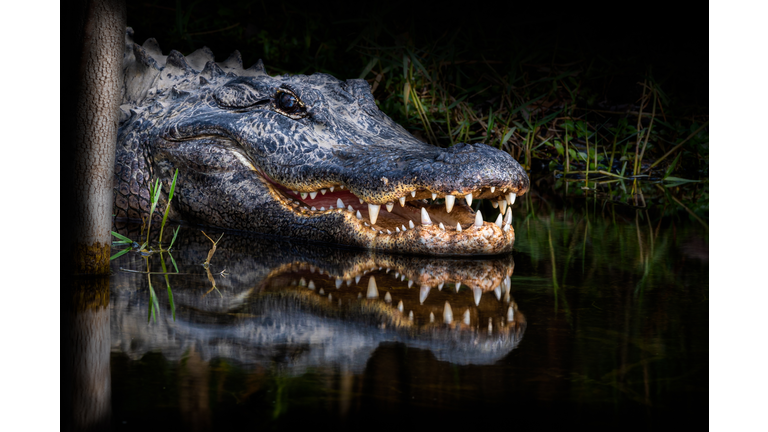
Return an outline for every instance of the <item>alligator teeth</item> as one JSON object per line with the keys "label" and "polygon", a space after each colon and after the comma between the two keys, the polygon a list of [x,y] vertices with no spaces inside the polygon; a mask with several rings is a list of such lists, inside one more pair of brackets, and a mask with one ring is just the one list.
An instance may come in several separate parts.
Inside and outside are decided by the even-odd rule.
{"label": "alligator teeth", "polygon": [[454,205],[455,200],[455,196],[453,195],[448,195],[445,198],[446,213],[450,213]]}
{"label": "alligator teeth", "polygon": [[511,207],[510,209],[507,213],[504,219],[504,223],[507,224],[511,224],[512,218],[512,214]]}
{"label": "alligator teeth", "polygon": [[503,215],[499,214],[495,222],[496,225],[500,228],[502,228],[502,216]]}
{"label": "alligator teeth", "polygon": [[368,299],[377,298],[379,297],[378,291],[374,275],[369,278],[369,282],[366,296]]}
{"label": "alligator teeth", "polygon": [[354,211],[353,207],[350,205],[348,205],[347,208],[350,212]]}
{"label": "alligator teeth", "polygon": [[414,197],[416,196],[416,191],[411,191],[411,196]]}
{"label": "alligator teeth", "polygon": [[317,195],[317,191],[314,191],[309,193],[310,199],[315,199],[315,198]]}
{"label": "alligator teeth", "polygon": [[406,199],[405,197],[401,197],[398,199],[401,206],[402,208],[405,205]]}
{"label": "alligator teeth", "polygon": [[475,227],[479,227],[478,228],[483,226],[483,219],[481,211],[478,210],[476,214],[474,223]]}
{"label": "alligator teeth", "polygon": [[409,311],[409,318],[408,316],[409,321],[413,321],[414,320],[414,316],[412,311]]}
{"label": "alligator teeth", "polygon": [[470,323],[470,313],[468,309],[467,309],[464,314],[463,317],[463,322],[465,325],[469,325]]}
{"label": "alligator teeth", "polygon": [[300,193],[297,191],[290,191],[294,194],[297,195]]}
{"label": "alligator teeth", "polygon": [[494,193],[495,189],[495,188],[493,185],[490,189],[490,192],[493,193]]}
{"label": "alligator teeth", "polygon": [[409,280],[408,284],[408,288],[411,288],[412,287],[414,282],[412,281],[414,280]]}
{"label": "alligator teeth", "polygon": [[507,206],[507,201],[505,200],[500,200],[499,203],[501,213],[504,214],[506,210]]}
{"label": "alligator teeth", "polygon": [[432,193],[431,196],[432,196],[432,200],[436,200],[437,196],[437,194],[436,193]]}
{"label": "alligator teeth", "polygon": [[503,231],[508,232],[510,228],[510,225],[509,224],[505,224],[503,228]]}
{"label": "alligator teeth", "polygon": [[300,194],[302,199],[306,199],[308,195],[307,193],[303,192]]}
{"label": "alligator teeth", "polygon": [[329,294],[328,299],[330,301],[332,301],[332,294]]}
{"label": "alligator teeth", "polygon": [[325,211],[325,207],[321,207],[320,209],[321,211]]}
{"label": "alligator teeth", "polygon": [[510,305],[507,312],[507,321],[509,322],[513,322],[514,320],[514,311],[512,306]]}
{"label": "alligator teeth", "polygon": [[387,231],[387,234],[392,234],[392,233],[389,229],[385,230]]}
{"label": "alligator teeth", "polygon": [[369,227],[367,226],[371,226],[366,222],[364,222],[364,226]]}
{"label": "alligator teeth", "polygon": [[359,198],[359,200],[360,204],[364,204],[364,202],[362,198]]}
{"label": "alligator teeth", "polygon": [[492,318],[489,317],[488,330],[489,336],[492,332]]}
{"label": "alligator teeth", "polygon": [[352,280],[350,279],[346,279],[345,282],[348,287],[352,285],[351,284]]}
{"label": "alligator teeth", "polygon": [[406,230],[405,225],[401,225],[402,230],[403,232],[407,231],[407,228]]}
{"label": "alligator teeth", "polygon": [[471,204],[473,200],[473,195],[472,193],[465,195],[465,200],[468,206],[471,206]]}
{"label": "alligator teeth", "polygon": [[443,286],[444,286],[444,282],[441,282],[437,287],[439,291],[441,291]]}
{"label": "alligator teeth", "polygon": [[446,301],[444,308],[444,322],[447,324],[451,324],[453,320],[453,315],[452,310],[450,304]]}
{"label": "alligator teeth", "polygon": [[333,210],[334,208],[335,207],[331,205],[330,207],[329,205],[329,210]]}
{"label": "alligator teeth", "polygon": [[433,323],[435,319],[435,317],[433,312],[430,312],[430,316],[429,317],[430,323]]}
{"label": "alligator teeth", "polygon": [[359,282],[361,278],[362,277],[358,275],[358,276],[355,277],[355,282],[356,284],[359,283]]}
{"label": "alligator teeth", "polygon": [[410,229],[414,229],[415,227],[415,226],[412,220],[409,220],[409,227]]}
{"label": "alligator teeth", "polygon": [[456,228],[457,232],[461,232],[462,230],[460,223],[457,223],[457,224]]}
{"label": "alligator teeth", "polygon": [[316,211],[317,210],[316,207],[312,206],[311,209],[311,210]]}
{"label": "alligator teeth", "polygon": [[427,210],[426,212],[426,208],[422,207],[421,210],[421,217],[422,225],[431,225],[432,223],[429,216]]}
{"label": "alligator teeth", "polygon": [[329,188],[330,192],[333,192],[335,187],[333,186],[332,186]]}
{"label": "alligator teeth", "polygon": [[342,279],[337,278],[335,282],[336,289],[338,289],[342,286],[343,282]]}
{"label": "alligator teeth", "polygon": [[402,300],[400,300],[397,307],[398,311],[402,313],[404,310],[404,306]]}
{"label": "alligator teeth", "polygon": [[362,216],[360,212],[359,213],[359,209],[356,213],[356,218],[358,219],[362,219]]}
{"label": "alligator teeth", "polygon": [[309,289],[314,290],[316,287],[313,281],[314,280],[310,280],[307,286]]}
{"label": "alligator teeth", "polygon": [[392,212],[393,206],[394,208],[394,204],[393,202],[389,202],[387,203],[386,204],[386,208],[388,212]]}
{"label": "alligator teeth", "polygon": [[370,203],[368,204],[369,216],[372,225],[375,224],[379,213],[380,209],[381,206],[377,204],[372,204]]}
{"label": "alligator teeth", "polygon": [[512,193],[507,194],[507,199],[508,203],[511,207],[512,204],[514,204],[516,198],[516,194],[511,192]]}
{"label": "alligator teeth", "polygon": [[439,228],[444,231],[445,231],[445,228],[442,222],[440,223],[439,224]]}
{"label": "alligator teeth", "polygon": [[320,192],[323,195],[325,195],[327,191],[327,189],[321,189]]}
{"label": "alligator teeth", "polygon": [[491,204],[493,208],[498,208],[499,206],[499,202],[497,201],[491,201]]}
{"label": "alligator teeth", "polygon": [[340,185],[339,188],[341,190],[345,189],[345,186],[344,185]]}
{"label": "alligator teeth", "polygon": [[326,293],[324,291],[323,288],[321,288],[318,293],[318,294],[323,295]]}
{"label": "alligator teeth", "polygon": [[497,300],[501,300],[501,295],[502,295],[500,286],[497,286],[494,290],[494,294],[496,295],[497,299]]}
{"label": "alligator teeth", "polygon": [[386,292],[384,300],[385,302],[390,303],[392,302],[392,298],[389,292]]}

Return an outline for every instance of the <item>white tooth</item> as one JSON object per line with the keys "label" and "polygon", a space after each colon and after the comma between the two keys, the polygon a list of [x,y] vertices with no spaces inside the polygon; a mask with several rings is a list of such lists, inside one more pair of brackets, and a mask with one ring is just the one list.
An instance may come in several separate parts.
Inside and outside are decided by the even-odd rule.
{"label": "white tooth", "polygon": [[504,281],[507,287],[507,290],[510,291],[511,289],[511,276],[507,276]]}
{"label": "white tooth", "polygon": [[342,286],[343,282],[342,279],[336,279],[335,283],[336,289],[338,289]]}
{"label": "white tooth", "polygon": [[409,318],[408,316],[409,321],[413,321],[414,320],[414,316],[412,311],[409,311]]}
{"label": "white tooth", "polygon": [[496,188],[492,186],[490,189],[490,192],[493,193],[494,193],[495,189]]}
{"label": "white tooth", "polygon": [[374,204],[369,204],[371,203],[368,204],[369,216],[372,225],[375,224],[380,210],[380,205]]}
{"label": "white tooth", "polygon": [[330,192],[333,192],[335,187],[333,186],[332,186],[329,188]]}
{"label": "white tooth", "polygon": [[439,224],[439,228],[444,231],[445,231],[445,228],[442,222],[440,223]]}
{"label": "white tooth", "polygon": [[457,232],[461,232],[462,230],[460,223],[457,223],[457,224],[456,228]]}
{"label": "white tooth", "polygon": [[453,320],[453,315],[452,310],[450,304],[446,301],[444,308],[444,322],[447,324],[451,324]]}
{"label": "white tooth", "polygon": [[299,281],[298,285],[301,286],[306,286],[306,280],[302,277]]}
{"label": "white tooth", "polygon": [[396,279],[400,276],[399,272],[395,272],[394,276]]}
{"label": "white tooth", "polygon": [[351,285],[352,280],[350,279],[346,279],[345,282],[348,287]]}
{"label": "white tooth", "polygon": [[513,322],[514,320],[514,311],[512,306],[510,305],[507,312],[507,321],[509,322]]}
{"label": "white tooth", "polygon": [[408,288],[411,288],[414,282],[412,281],[414,280],[409,280],[408,284]]}
{"label": "white tooth", "polygon": [[473,200],[473,195],[472,193],[465,195],[465,200],[468,206],[471,206],[471,204]]}
{"label": "white tooth", "polygon": [[500,229],[502,226],[502,216],[503,215],[499,214],[495,222],[495,223]]}
{"label": "white tooth", "polygon": [[429,317],[430,323],[433,323],[435,319],[434,314],[433,312],[430,312],[430,316]]}
{"label": "white tooth", "polygon": [[416,195],[416,191],[412,191],[411,194],[412,197],[415,197]]}
{"label": "white tooth", "polygon": [[360,212],[359,213],[359,209],[356,213],[356,218],[358,219],[362,219],[362,216]]}
{"label": "white tooth", "polygon": [[320,191],[322,195],[325,195],[327,191],[327,189],[321,189]]}
{"label": "white tooth", "polygon": [[405,197],[401,197],[398,199],[401,206],[402,208],[405,204],[406,199]]}
{"label": "white tooth", "polygon": [[387,234],[392,234],[392,233],[389,229],[385,230],[387,231]]}
{"label": "white tooth", "polygon": [[421,210],[421,221],[422,225],[431,225],[432,223],[426,210],[426,208],[422,207]]}
{"label": "white tooth", "polygon": [[401,274],[400,281],[404,281],[405,277],[404,273],[402,276]]}
{"label": "white tooth", "polygon": [[311,210],[316,211],[317,210],[316,207],[312,206],[311,209]]}
{"label": "white tooth", "polygon": [[342,190],[346,188],[345,187],[344,185],[340,185],[339,188],[340,189]]}
{"label": "white tooth", "polygon": [[359,283],[359,282],[361,278],[361,276],[359,275],[355,277],[355,282],[356,284]]}
{"label": "white tooth", "polygon": [[465,325],[469,325],[470,323],[470,313],[468,309],[467,309],[464,314],[463,317],[463,322]]}
{"label": "white tooth", "polygon": [[321,207],[320,209],[321,211],[325,211],[325,207]]}
{"label": "white tooth", "polygon": [[477,306],[478,305],[479,307],[479,303],[481,298],[482,293],[482,289],[478,288],[473,288],[474,300]]}
{"label": "white tooth", "polygon": [[364,203],[363,199],[359,198],[359,200],[360,204],[364,204]]}
{"label": "white tooth", "polygon": [[390,202],[386,203],[386,208],[388,212],[391,212],[394,206],[394,204],[393,202]]}
{"label": "white tooth", "polygon": [[511,207],[504,218],[504,223],[507,224],[511,224],[512,218],[512,214]]}
{"label": "white tooth", "polygon": [[300,193],[297,191],[290,191],[294,194],[297,195]]}
{"label": "white tooth", "polygon": [[334,208],[335,207],[331,205],[330,207],[329,205],[329,210],[333,210]]}
{"label": "white tooth", "polygon": [[374,298],[378,298],[379,296],[375,279],[374,275],[369,278],[369,282],[366,297],[370,299]]}
{"label": "white tooth", "polygon": [[337,207],[343,209],[345,206],[343,202],[340,198],[338,198],[336,203]]}
{"label": "white tooth", "polygon": [[444,285],[444,282],[441,282],[437,287],[439,291],[441,291]]}
{"label": "white tooth", "polygon": [[504,233],[505,232],[508,232],[510,228],[510,225],[509,224],[505,224],[503,228]]}
{"label": "white tooth", "polygon": [[390,268],[387,268],[386,271],[387,275],[391,270]]}
{"label": "white tooth", "polygon": [[317,195],[317,191],[314,191],[309,193],[310,199],[315,199],[315,198]]}
{"label": "white tooth", "polygon": [[332,301],[332,294],[329,294],[328,299],[330,301]]}
{"label": "white tooth", "polygon": [[307,286],[310,289],[314,290],[316,288],[314,282],[311,280],[310,280]]}
{"label": "white tooth", "polygon": [[448,195],[445,198],[446,213],[450,213],[454,205],[455,200],[455,196],[453,195]]}
{"label": "white tooth", "polygon": [[502,295],[500,286],[497,286],[494,290],[494,294],[496,295],[497,299],[497,300],[501,300],[501,295]]}
{"label": "white tooth", "polygon": [[479,227],[478,228],[483,226],[483,218],[480,210],[478,210],[476,214],[474,223],[475,227]]}
{"label": "white tooth", "polygon": [[353,207],[350,205],[348,205],[347,208],[350,212],[354,211]]}
{"label": "white tooth", "polygon": [[400,300],[397,307],[400,312],[402,313],[404,310],[404,306],[402,300]]}
{"label": "white tooth", "polygon": [[436,193],[432,193],[431,196],[432,196],[432,200],[436,200],[437,196],[437,194]]}
{"label": "white tooth", "polygon": [[369,227],[367,226],[371,226],[367,223],[369,222],[364,222],[364,226]]}
{"label": "white tooth", "polygon": [[514,193],[509,193],[507,196],[508,202],[510,206],[513,204],[514,204],[516,198],[516,194]]}
{"label": "white tooth", "polygon": [[423,303],[426,299],[429,293],[430,289],[431,288],[427,285],[421,285],[420,290],[420,304],[424,304]]}
{"label": "white tooth", "polygon": [[309,210],[310,209],[306,206],[303,206],[304,211],[305,210]]}
{"label": "white tooth", "polygon": [[[371,227],[374,232],[376,232],[376,229],[373,227]],[[378,232],[382,233],[384,232],[380,231]]]}
{"label": "white tooth", "polygon": [[507,201],[505,200],[501,200],[499,201],[500,209],[501,213],[504,214],[506,210],[507,206]]}
{"label": "white tooth", "polygon": [[303,192],[302,191],[301,196],[302,199],[306,199],[308,195],[307,193]]}
{"label": "white tooth", "polygon": [[322,288],[319,290],[319,294],[321,295],[324,295],[325,293],[323,289]]}
{"label": "white tooth", "polygon": [[410,229],[414,229],[415,227],[415,226],[412,220],[409,220],[409,227]]}
{"label": "white tooth", "polygon": [[457,293],[459,292],[461,285],[461,283],[460,282],[456,282],[455,286]]}
{"label": "white tooth", "polygon": [[491,204],[493,208],[498,208],[499,206],[499,202],[497,201],[491,201]]}
{"label": "white tooth", "polygon": [[388,291],[385,295],[384,301],[391,304],[392,300],[391,296],[389,292]]}
{"label": "white tooth", "polygon": [[397,233],[401,232],[399,227],[396,227],[396,231]]}
{"label": "white tooth", "polygon": [[489,335],[492,333],[492,318],[489,317],[488,331]]}

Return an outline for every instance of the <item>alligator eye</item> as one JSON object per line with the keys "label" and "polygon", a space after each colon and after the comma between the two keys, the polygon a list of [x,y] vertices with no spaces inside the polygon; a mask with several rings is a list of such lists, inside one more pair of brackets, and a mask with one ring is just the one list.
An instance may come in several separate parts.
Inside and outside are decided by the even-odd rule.
{"label": "alligator eye", "polygon": [[277,97],[277,107],[281,110],[287,113],[293,113],[298,110],[299,106],[299,102],[297,98],[293,95],[289,93],[285,92],[280,92]]}

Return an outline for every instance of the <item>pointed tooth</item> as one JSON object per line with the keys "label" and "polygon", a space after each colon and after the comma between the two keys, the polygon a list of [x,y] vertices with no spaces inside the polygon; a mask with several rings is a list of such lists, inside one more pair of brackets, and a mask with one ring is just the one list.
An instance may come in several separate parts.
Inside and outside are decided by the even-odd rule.
{"label": "pointed tooth", "polygon": [[316,211],[317,210],[316,207],[312,206],[311,209],[312,211]]}
{"label": "pointed tooth", "polygon": [[504,219],[504,223],[507,224],[511,224],[512,218],[512,214],[511,207],[510,209],[507,213]]}
{"label": "pointed tooth", "polygon": [[339,289],[342,285],[343,284],[343,280],[339,278],[337,278],[335,282],[336,289]]}
{"label": "pointed tooth", "polygon": [[482,293],[482,289],[478,288],[473,288],[474,300],[476,304],[476,306],[479,306],[479,303],[481,299]]}
{"label": "pointed tooth", "polygon": [[490,192],[493,193],[495,192],[495,187],[493,186],[490,188]]}
{"label": "pointed tooth", "polygon": [[405,205],[406,199],[405,197],[400,197],[398,200],[402,208]]}
{"label": "pointed tooth", "polygon": [[437,287],[439,291],[441,291],[444,285],[444,282],[441,282]]}
{"label": "pointed tooth", "polygon": [[369,227],[367,226],[371,226],[367,223],[369,222],[364,222],[364,226]]}
{"label": "pointed tooth", "polygon": [[396,232],[398,233],[402,232],[401,231],[399,227],[396,227]]}
{"label": "pointed tooth", "polygon": [[310,280],[307,286],[309,289],[314,290],[316,287],[313,281],[314,280]]}
{"label": "pointed tooth", "polygon": [[339,188],[340,190],[344,190],[345,188],[345,186],[344,185],[340,185]]}
{"label": "pointed tooth", "polygon": [[463,323],[466,325],[470,325],[470,314],[469,309],[467,309],[464,314],[463,317]]}
{"label": "pointed tooth", "polygon": [[359,209],[356,213],[356,218],[361,220],[362,218],[362,216],[360,212],[359,213]]}
{"label": "pointed tooth", "polygon": [[457,232],[461,232],[462,230],[460,223],[457,223],[456,230]]}
{"label": "pointed tooth", "polygon": [[505,232],[508,232],[510,228],[510,225],[509,224],[505,224],[503,228],[504,233]]}
{"label": "pointed tooth", "polygon": [[321,207],[320,209],[321,211],[325,211],[325,207]]}
{"label": "pointed tooth", "polygon": [[392,234],[392,233],[389,229],[385,230],[387,231],[387,234]]}
{"label": "pointed tooth", "polygon": [[499,202],[497,201],[492,200],[491,203],[491,204],[493,208],[498,208],[499,206]]}
{"label": "pointed tooth", "polygon": [[404,274],[400,276],[400,280],[401,282],[404,281],[405,277],[405,276]]}
{"label": "pointed tooth", "polygon": [[385,302],[390,303],[392,302],[392,298],[389,292],[386,292],[384,299]]}
{"label": "pointed tooth", "polygon": [[412,287],[414,282],[412,281],[414,280],[409,280],[408,283],[408,288],[411,288]]}
{"label": "pointed tooth", "polygon": [[299,192],[297,191],[291,191],[293,194],[298,195],[299,195]]}
{"label": "pointed tooth", "polygon": [[455,287],[455,288],[457,292],[458,293],[460,289],[461,285],[461,283],[460,282],[456,282]]}
{"label": "pointed tooth", "polygon": [[455,196],[453,195],[446,195],[445,199],[446,213],[450,213],[454,205],[455,201]]}
{"label": "pointed tooth", "polygon": [[409,321],[413,321],[414,320],[414,316],[412,311],[409,311],[409,318],[408,316]]}
{"label": "pointed tooth", "polygon": [[430,316],[429,317],[430,323],[433,323],[435,319],[435,317],[433,312],[430,312]]}
{"label": "pointed tooth", "polygon": [[332,298],[332,294],[329,294],[328,296],[328,300],[331,301],[332,301],[333,297]]}
{"label": "pointed tooth", "polygon": [[355,283],[358,284],[361,278],[361,276],[359,275],[355,277]]}
{"label": "pointed tooth", "polygon": [[320,192],[323,196],[324,195],[327,193],[327,189],[321,189]]}
{"label": "pointed tooth", "polygon": [[351,285],[352,280],[350,279],[346,279],[345,282],[348,287]]}
{"label": "pointed tooth", "polygon": [[402,300],[400,300],[398,304],[397,309],[402,313],[404,310],[404,306]]}
{"label": "pointed tooth", "polygon": [[421,285],[420,290],[420,296],[419,294],[420,303],[423,304],[426,299],[428,295],[430,290],[430,286],[426,285]]}
{"label": "pointed tooth", "polygon": [[478,210],[476,214],[474,223],[475,227],[479,227],[478,228],[483,226],[483,219],[482,214],[480,210]]}
{"label": "pointed tooth", "polygon": [[330,205],[332,206],[328,206],[330,207],[327,209],[332,210],[334,209],[334,206]]}
{"label": "pointed tooth", "polygon": [[433,201],[436,200],[437,196],[437,194],[436,193],[432,193],[431,196]]}
{"label": "pointed tooth", "polygon": [[421,219],[422,225],[431,225],[432,223],[428,214],[425,207],[421,207]]}
{"label": "pointed tooth", "polygon": [[368,288],[367,291],[366,298],[370,299],[379,297],[378,291],[374,275],[369,278]]}
{"label": "pointed tooth", "polygon": [[472,193],[465,195],[465,200],[468,206],[471,206],[471,204],[473,200],[473,195]]}
{"label": "pointed tooth", "polygon": [[453,315],[452,310],[450,304],[446,301],[444,308],[443,317],[444,315],[444,322],[447,324],[451,324],[453,320]]}
{"label": "pointed tooth", "polygon": [[310,199],[315,199],[315,196],[316,198],[318,192],[316,191],[309,193]]}
{"label": "pointed tooth", "polygon": [[416,191],[411,191],[411,196],[414,197],[416,196]]}
{"label": "pointed tooth", "polygon": [[338,198],[336,203],[337,207],[342,209],[346,207],[345,206],[343,202],[340,198]]}
{"label": "pointed tooth", "polygon": [[442,222],[440,223],[439,224],[439,228],[444,231],[445,231],[445,228]]}
{"label": "pointed tooth", "polygon": [[400,275],[399,272],[395,272],[394,276],[396,280]]}
{"label": "pointed tooth", "polygon": [[333,192],[335,187],[333,186],[332,186],[329,188],[330,192]]}
{"label": "pointed tooth", "polygon": [[388,212],[391,212],[394,206],[394,204],[393,202],[390,202],[386,203],[386,208]]}
{"label": "pointed tooth", "polygon": [[500,228],[502,228],[502,216],[503,215],[499,214],[495,222],[496,225]]}
{"label": "pointed tooth", "polygon": [[514,204],[516,198],[516,194],[514,193],[509,193],[507,196],[508,203],[511,207],[512,204]]}
{"label": "pointed tooth", "polygon": [[409,220],[409,227],[410,229],[414,229],[415,227],[415,226],[412,220]]}
{"label": "pointed tooth", "polygon": [[506,210],[507,206],[507,201],[505,200],[500,200],[499,203],[501,213],[504,214]]}
{"label": "pointed tooth", "polygon": [[377,204],[368,204],[369,216],[372,225],[375,224],[379,213],[380,209],[381,206]]}
{"label": "pointed tooth", "polygon": [[306,199],[308,195],[306,192],[303,192],[300,194],[302,199]]}
{"label": "pointed tooth", "polygon": [[497,286],[494,290],[494,291],[495,296],[496,294],[497,300],[501,300],[501,296],[502,294],[500,286]]}
{"label": "pointed tooth", "polygon": [[364,200],[361,198],[359,198],[359,202],[360,204],[364,204]]}
{"label": "pointed tooth", "polygon": [[387,268],[386,271],[387,275],[391,270],[390,268]]}
{"label": "pointed tooth", "polygon": [[507,321],[509,322],[513,322],[514,320],[514,311],[512,306],[510,305],[507,312]]}

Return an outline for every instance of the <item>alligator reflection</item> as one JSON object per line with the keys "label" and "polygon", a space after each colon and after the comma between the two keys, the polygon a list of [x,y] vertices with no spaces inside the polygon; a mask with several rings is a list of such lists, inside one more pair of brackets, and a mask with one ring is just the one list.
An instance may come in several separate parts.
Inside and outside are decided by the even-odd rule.
{"label": "alligator reflection", "polygon": [[[219,243],[209,269],[215,283],[215,288],[201,264],[205,261],[211,244],[197,229],[183,229],[173,253],[180,273],[170,278],[177,315],[174,322],[166,298],[156,322],[147,323],[148,297],[146,274],[129,273],[117,269],[143,270],[144,259],[129,253],[114,261],[111,338],[113,351],[125,352],[131,359],[138,359],[150,351],[159,351],[168,360],[175,361],[194,351],[205,361],[215,358],[228,358],[242,363],[267,367],[278,363],[290,374],[303,373],[309,366],[336,366],[354,372],[363,370],[372,352],[383,342],[403,342],[406,346],[428,349],[439,359],[459,364],[488,364],[496,362],[517,346],[526,327],[524,315],[519,312],[510,292],[514,264],[511,255],[482,260],[402,256],[369,251],[349,250],[243,236],[227,233]],[[158,257],[152,257],[149,270],[160,269]]]}

